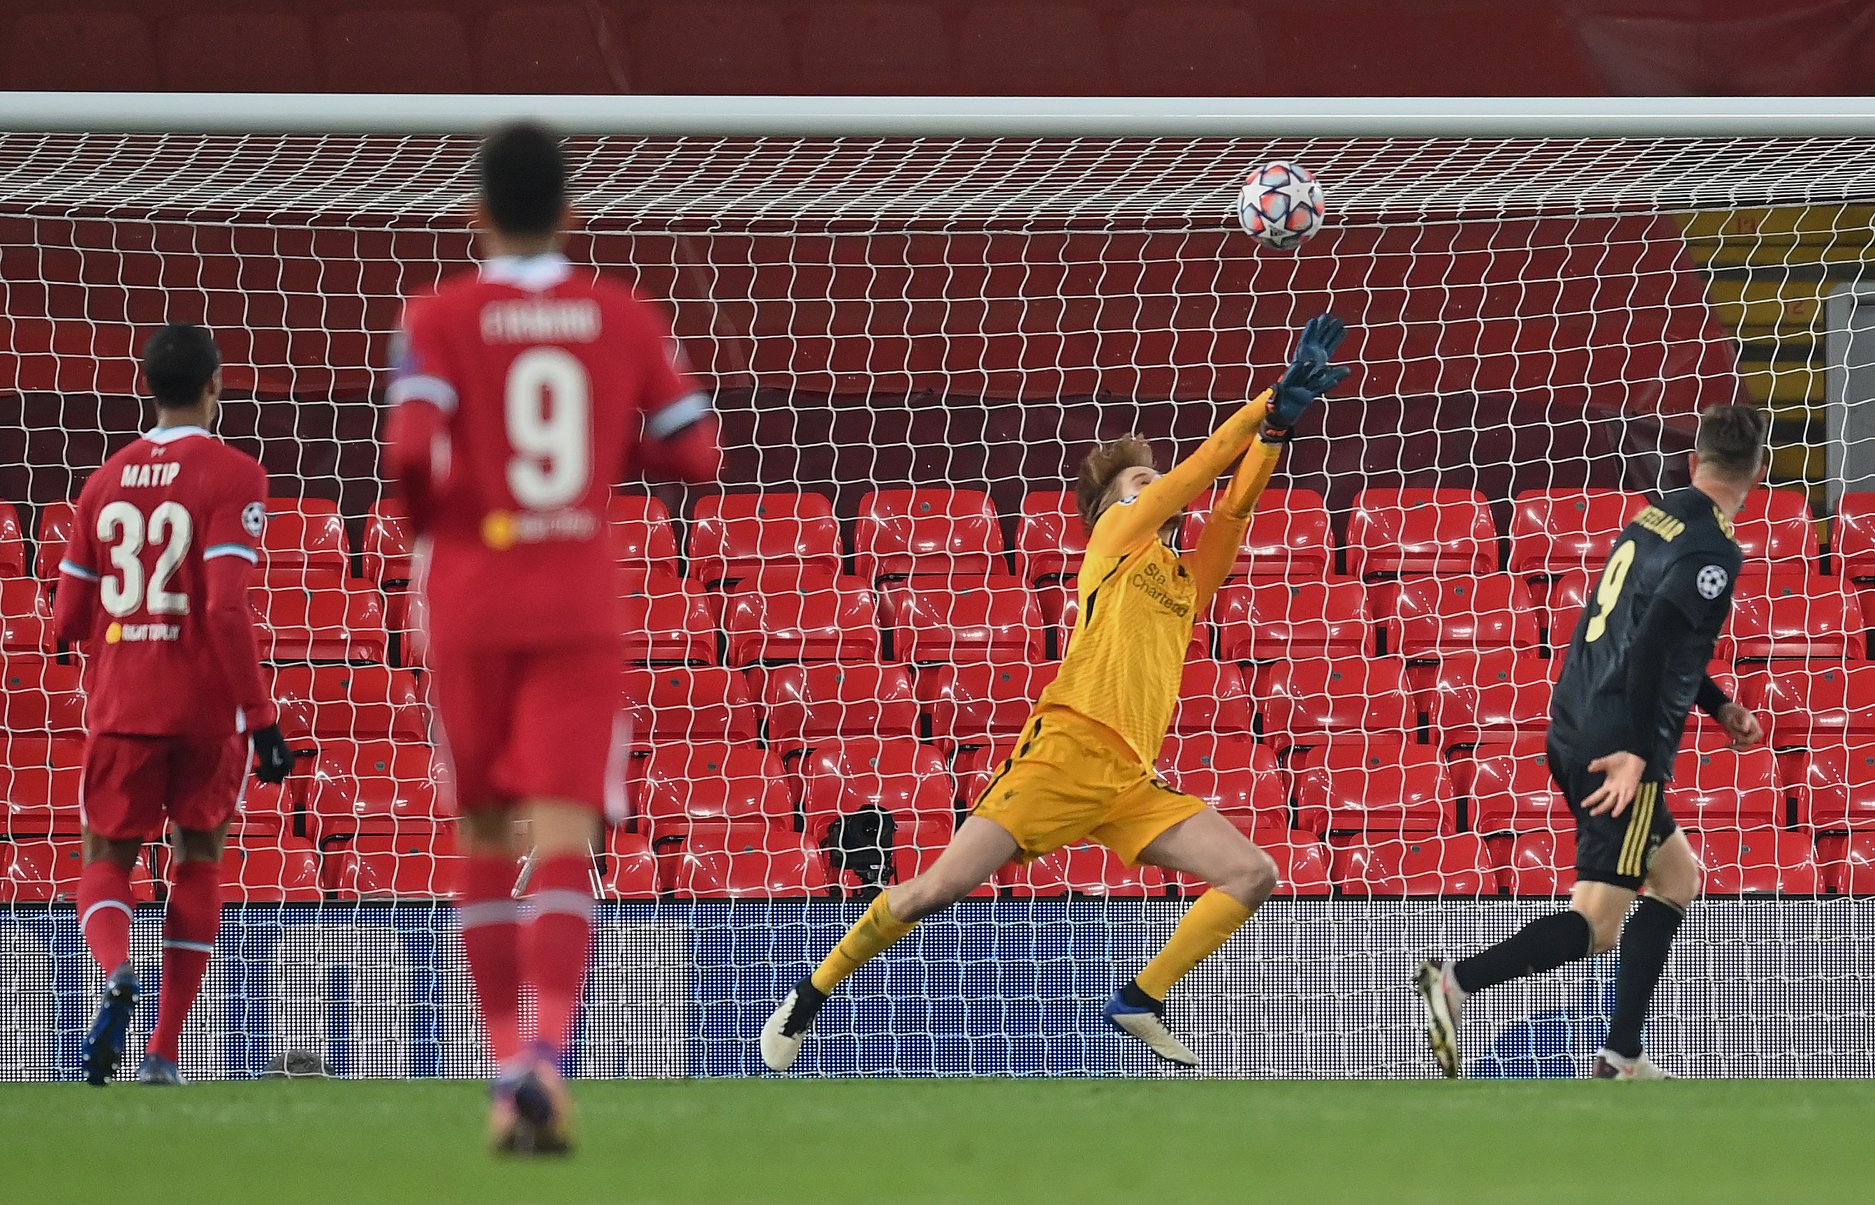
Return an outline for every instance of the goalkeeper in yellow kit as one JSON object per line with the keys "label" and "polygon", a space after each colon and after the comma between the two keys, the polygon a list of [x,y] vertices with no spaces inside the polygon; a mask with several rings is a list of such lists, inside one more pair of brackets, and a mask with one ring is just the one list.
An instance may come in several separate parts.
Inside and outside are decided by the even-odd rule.
{"label": "goalkeeper in yellow kit", "polygon": [[[765,1065],[779,1072],[792,1067],[828,992],[927,918],[975,890],[1012,858],[1029,860],[1089,838],[1113,850],[1130,865],[1147,864],[1196,876],[1211,885],[1184,916],[1167,944],[1105,1007],[1106,1018],[1169,1062],[1195,1067],[1198,1058],[1165,1026],[1164,1003],[1168,990],[1245,922],[1277,886],[1273,861],[1203,800],[1174,791],[1152,771],[1173,714],[1192,629],[1235,563],[1248,518],[1293,427],[1306,408],[1350,372],[1330,362],[1345,329],[1331,314],[1308,322],[1281,383],[1228,418],[1191,457],[1161,476],[1146,442],[1133,435],[1095,449],[1080,466],[1076,500],[1090,534],[1078,581],[1081,606],[1072,642],[1056,680],[1044,690],[1010,757],[1002,763],[950,843],[928,871],[881,893],[825,959],[774,1011],[760,1033]],[[1186,508],[1235,461],[1238,465],[1192,553],[1181,556],[1170,547]]]}

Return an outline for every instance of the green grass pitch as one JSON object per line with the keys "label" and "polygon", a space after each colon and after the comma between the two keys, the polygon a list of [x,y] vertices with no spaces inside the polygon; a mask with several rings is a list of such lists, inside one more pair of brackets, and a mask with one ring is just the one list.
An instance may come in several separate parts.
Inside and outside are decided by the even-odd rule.
{"label": "green grass pitch", "polygon": [[498,1161],[479,1147],[484,1091],[474,1083],[260,1082],[191,1085],[179,1090],[72,1085],[0,1086],[0,1197],[10,1201],[457,1203],[660,1202],[1123,1202],[1162,1205],[1190,1202],[1781,1202],[1875,1200],[1875,1161],[1867,1123],[1875,1113],[1875,1081],[1489,1082],[812,1081],[581,1082],[582,1148],[570,1160]]}

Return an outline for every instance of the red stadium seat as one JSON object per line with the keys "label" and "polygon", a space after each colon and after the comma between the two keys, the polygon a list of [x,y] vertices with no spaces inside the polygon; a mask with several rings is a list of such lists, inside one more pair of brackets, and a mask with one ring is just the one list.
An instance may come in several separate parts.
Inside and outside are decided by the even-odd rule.
{"label": "red stadium seat", "polygon": [[237,834],[230,836],[225,846],[222,865],[224,899],[229,903],[316,902],[322,898],[319,857],[312,845],[300,838],[283,834]]}
{"label": "red stadium seat", "polygon": [[1775,757],[1768,748],[1761,746],[1741,752],[1727,748],[1685,750],[1677,761],[1675,779],[1668,792],[1669,805],[1676,819],[1689,828],[1706,829],[1749,827],[1783,823],[1786,802],[1777,785]]}
{"label": "red stadium seat", "polygon": [[1847,492],[1840,497],[1831,535],[1831,553],[1843,578],[1860,581],[1875,580],[1875,492]]}
{"label": "red stadium seat", "polygon": [[429,745],[389,740],[323,739],[310,769],[307,803],[309,823],[316,838],[355,832],[393,833],[413,825],[422,828],[434,825],[448,814],[450,788],[446,764],[435,758]]}
{"label": "red stadium seat", "polygon": [[[1333,892],[1329,849],[1312,834],[1275,828],[1254,829],[1246,826],[1244,816],[1232,818],[1237,827],[1269,855],[1276,864],[1278,883],[1274,894],[1279,897],[1305,897],[1328,896]],[[1209,886],[1196,877],[1176,872],[1166,872],[1164,876],[1169,887],[1176,893],[1191,897],[1202,894]]]}
{"label": "red stadium seat", "polygon": [[1860,832],[1844,836],[1822,837],[1817,841],[1817,860],[1831,890],[1847,894],[1875,895],[1875,832]]}
{"label": "red stadium seat", "polygon": [[631,571],[634,578],[642,578],[653,571],[662,570],[675,577],[678,561],[678,545],[670,514],[662,501],[653,496],[634,494],[614,494],[607,502],[606,520],[621,564]]}
{"label": "red stadium seat", "polygon": [[1450,653],[1441,662],[1425,702],[1432,730],[1443,747],[1508,739],[1519,735],[1547,732],[1552,685],[1546,662],[1507,651]]}
{"label": "red stadium seat", "polygon": [[265,578],[249,592],[260,625],[259,642],[262,659],[280,662],[307,661],[384,661],[388,644],[381,594],[362,580],[341,581],[338,577],[309,569],[284,580]]}
{"label": "red stadium seat", "polygon": [[292,571],[312,570],[342,578],[350,573],[350,555],[344,522],[335,503],[327,499],[274,497],[267,500],[267,524],[260,543],[261,570],[277,578]]}
{"label": "red stadium seat", "polygon": [[1485,498],[1473,489],[1366,489],[1356,496],[1348,528],[1348,564],[1350,574],[1358,578],[1395,574],[1490,573],[1498,568],[1497,533]]}
{"label": "red stadium seat", "polygon": [[627,91],[627,81],[609,65],[606,43],[610,31],[608,21],[595,10],[578,4],[554,4],[495,9],[481,23],[476,60],[476,92],[507,94],[571,94],[594,95]]}
{"label": "red stadium seat", "polygon": [[1344,832],[1393,833],[1420,835],[1445,834],[1455,832],[1456,806],[1452,785],[1436,749],[1410,745],[1399,748],[1397,759],[1364,748],[1328,749],[1320,761],[1297,775],[1297,828],[1317,833]]}
{"label": "red stadium seat", "polygon": [[1416,737],[1418,724],[1402,659],[1385,657],[1366,659],[1315,659],[1279,662],[1260,668],[1253,683],[1265,739],[1278,749],[1293,745],[1316,745],[1374,734],[1390,735],[1405,741]]}
{"label": "red stadium seat", "polygon": [[[797,95],[800,83],[789,26],[781,11],[767,3],[696,0],[681,5],[648,5],[631,41],[633,90],[644,94]],[[672,53],[676,47],[686,48],[685,53]]]}
{"label": "red stadium seat", "polygon": [[960,808],[968,809],[974,806],[999,768],[1015,751],[1015,737],[999,739],[991,746],[961,748],[957,754],[952,766],[952,774],[955,784],[954,800]]}
{"label": "red stadium seat", "polygon": [[[36,538],[35,573],[43,581],[56,582],[59,578],[61,562],[75,523],[76,509],[74,503],[67,501],[53,501],[40,506]],[[0,566],[0,577],[14,575]],[[0,522],[4,522],[5,510],[0,507]],[[0,550],[0,563],[5,560],[5,553]]]}
{"label": "red stadium seat", "polygon": [[1773,670],[1765,668],[1750,676],[1745,685],[1752,706],[1764,714],[1768,742],[1776,748],[1802,748],[1839,743],[1848,734],[1875,734],[1875,664],[1813,665],[1779,665]]}
{"label": "red stadium seat", "polygon": [[[1334,567],[1334,540],[1326,501],[1315,490],[1272,488],[1265,490],[1251,515],[1231,577],[1281,578],[1293,581],[1314,581],[1331,575]],[[1188,521],[1188,547],[1194,548],[1219,494],[1215,490],[1193,505],[1193,518]]]}
{"label": "red stadium seat", "polygon": [[770,746],[785,752],[830,736],[915,736],[918,730],[919,706],[910,675],[903,666],[854,663],[786,666],[750,671],[766,713]]}
{"label": "red stadium seat", "polygon": [[11,653],[0,657],[0,731],[13,736],[25,735],[82,739],[84,732],[84,701],[82,672],[77,665],[65,665],[41,654]]}
{"label": "red stadium seat", "polygon": [[464,858],[457,852],[452,826],[410,825],[394,833],[363,833],[323,846],[322,878],[329,891],[340,898],[397,898],[432,899],[452,897],[458,890]]}
{"label": "red stadium seat", "polygon": [[[79,840],[30,839],[0,841],[0,903],[43,903],[74,900],[83,864],[83,847]],[[136,902],[146,902],[151,898],[146,875],[140,885],[133,879],[133,887],[141,885]]]}
{"label": "red stadium seat", "polygon": [[650,841],[643,835],[615,827],[608,831],[605,868],[602,880],[604,897],[611,899],[654,899],[659,893],[658,868]]}
{"label": "red stadium seat", "polygon": [[1843,589],[1837,580],[1817,577],[1778,576],[1768,579],[1743,579],[1736,589],[1728,632],[1735,660],[1776,660],[1801,659],[1860,662],[1868,658],[1863,616],[1854,595]]}
{"label": "red stadium seat", "polygon": [[726,823],[753,822],[793,828],[794,806],[779,758],[756,743],[701,742],[654,747],[643,769],[644,789],[641,811],[654,839],[686,830],[696,822]]}
{"label": "red stadium seat", "polygon": [[53,652],[54,647],[52,610],[39,583],[35,579],[21,577],[0,579],[0,654]]}
{"label": "red stadium seat", "polygon": [[1517,495],[1509,529],[1510,551],[1508,570],[1525,575],[1553,575],[1580,569],[1599,569],[1619,532],[1648,504],[1644,495],[1624,489],[1531,489]]}
{"label": "red stadium seat", "polygon": [[648,749],[652,744],[688,740],[754,741],[758,737],[756,713],[744,675],[728,668],[671,666],[625,670],[623,689],[627,708],[633,717],[633,741],[639,749]]}
{"label": "red stadium seat", "polygon": [[1820,549],[1814,520],[1806,494],[1800,489],[1772,488],[1753,490],[1748,496],[1744,506],[1734,520],[1734,533],[1744,559],[1744,572],[1788,573],[1801,576],[1817,573],[1820,560]]}
{"label": "red stadium seat", "polygon": [[319,49],[325,72],[324,91],[336,93],[408,92],[414,93],[461,94],[475,91],[465,30],[454,14],[447,9],[391,9],[342,12],[326,15],[319,26]]}
{"label": "red stadium seat", "polygon": [[1241,670],[1236,664],[1201,658],[1187,661],[1182,671],[1178,703],[1173,715],[1170,731],[1174,733],[1232,733],[1253,731],[1251,693]]}
{"label": "red stadium seat", "polygon": [[412,578],[413,543],[406,517],[399,501],[387,498],[374,505],[364,521],[361,549],[361,561],[364,577],[382,586],[407,582]]}
{"label": "red stadium seat", "polygon": [[1015,554],[1018,574],[1025,582],[1036,583],[1049,579],[1077,575],[1085,553],[1087,533],[1079,514],[1074,493],[1064,491],[1036,491],[1025,495],[1017,522]]}
{"label": "red stadium seat", "polygon": [[78,834],[83,826],[80,812],[83,742],[79,739],[54,740],[40,736],[0,736],[0,836],[17,837],[23,834]]}
{"label": "red stadium seat", "polygon": [[806,753],[795,768],[801,782],[805,831],[814,842],[820,840],[835,817],[871,805],[890,812],[902,828],[933,818],[949,819],[953,811],[952,785],[939,750],[908,737],[857,737],[821,742]]}
{"label": "red stadium seat", "polygon": [[1488,842],[1500,882],[1510,894],[1518,896],[1560,896],[1569,894],[1575,882],[1576,837],[1572,830],[1526,832],[1492,839]]}
{"label": "red stadium seat", "polygon": [[180,91],[201,91],[206,80],[214,80],[217,88],[237,92],[317,92],[321,88],[310,30],[298,14],[287,12],[247,12],[222,10],[211,12],[175,12],[168,17],[161,61],[166,87]]}
{"label": "red stadium seat", "polygon": [[672,579],[662,579],[643,589],[628,590],[622,598],[622,624],[625,660],[634,663],[682,663],[703,664],[716,663],[716,631],[705,596],[685,586],[677,589],[664,588]]}
{"label": "red stadium seat", "polygon": [[1011,862],[995,876],[996,886],[1015,898],[1066,896],[1120,897],[1135,898],[1163,893],[1164,874],[1152,866],[1127,867],[1117,854],[1099,845],[1084,844],[1063,847],[1026,864]]}
{"label": "red stadium seat", "polygon": [[1554,578],[1546,592],[1548,601],[1542,612],[1548,645],[1561,656],[1569,647],[1588,601],[1597,587],[1599,574],[1592,576],[1587,570],[1570,570]]}
{"label": "red stadium seat", "polygon": [[830,578],[839,574],[842,568],[839,529],[830,500],[823,494],[804,492],[710,494],[696,504],[690,539],[691,578],[704,584],[753,577],[773,569],[815,569]]}
{"label": "red stadium seat", "polygon": [[156,56],[145,19],[131,13],[75,7],[68,10],[29,12],[15,19],[6,49],[5,88],[26,91],[148,91],[160,87]]}
{"label": "red stadium seat", "polygon": [[1464,833],[1449,836],[1414,839],[1385,839],[1365,845],[1335,846],[1332,855],[1334,877],[1344,895],[1465,896],[1496,895],[1499,889],[1490,854],[1477,834]]}
{"label": "red stadium seat", "polygon": [[273,694],[284,714],[298,704],[309,722],[302,735],[320,738],[340,737],[363,739],[390,737],[405,741],[426,742],[429,736],[429,722],[417,679],[411,671],[376,665],[354,666],[290,666],[279,669],[274,675]]}
{"label": "red stadium seat", "polygon": [[1819,894],[1823,887],[1811,839],[1805,834],[1767,827],[1686,832],[1695,855],[1704,869],[1702,893],[1707,896],[1771,893],[1790,894]]}
{"label": "red stadium seat", "polygon": [[914,489],[874,491],[863,496],[854,530],[855,573],[867,581],[912,575],[974,580],[1007,573],[1008,565],[1000,521],[987,494],[973,490]]}
{"label": "red stadium seat", "polygon": [[[24,531],[17,508],[12,503],[0,502],[0,577],[16,577],[25,575],[29,567]],[[53,564],[55,572],[57,562],[55,558]]]}
{"label": "red stadium seat", "polygon": [[879,649],[878,608],[874,593],[858,578],[844,577],[822,581],[805,581],[796,588],[778,588],[764,581],[762,588],[740,588],[726,596],[723,605],[728,665],[740,667],[775,661],[877,661]]}
{"label": "red stadium seat", "polygon": [[1436,658],[1450,651],[1500,649],[1535,653],[1539,646],[1537,614],[1525,583],[1507,572],[1481,575],[1465,574],[1411,579],[1376,588],[1376,594],[1386,601],[1375,609],[1391,622],[1399,653],[1411,660]]}
{"label": "red stadium seat", "polygon": [[1802,775],[1794,789],[1799,825],[1818,831],[1875,830],[1875,737],[1863,736],[1856,743],[1832,744],[1816,749],[1804,759]]}
{"label": "red stadium seat", "polygon": [[757,825],[698,826],[674,855],[673,896],[678,899],[802,897],[829,894],[834,883],[823,855],[797,834]]}
{"label": "red stadium seat", "polygon": [[1261,825],[1289,828],[1287,793],[1273,752],[1244,734],[1188,734],[1168,738],[1157,760],[1158,772],[1175,789],[1202,799],[1227,817],[1254,817]]}
{"label": "red stadium seat", "polygon": [[1301,657],[1359,657],[1369,654],[1374,648],[1374,622],[1368,611],[1366,587],[1354,580],[1319,582],[1255,581],[1228,584],[1219,592],[1215,613],[1219,633],[1221,658],[1228,661],[1257,660],[1262,661]]}
{"label": "red stadium seat", "polygon": [[889,587],[894,617],[894,656],[901,661],[962,663],[987,661],[997,663],[1038,661],[1042,658],[1041,619],[1034,597],[1015,577],[1004,576],[977,583],[934,584],[918,579]]}
{"label": "red stadium seat", "polygon": [[941,748],[951,751],[961,745],[979,745],[1020,732],[1041,693],[1057,676],[1060,666],[1050,663],[1035,665],[1020,663],[931,666],[919,671],[916,690],[931,718],[931,734]]}
{"label": "red stadium seat", "polygon": [[1545,737],[1531,734],[1511,741],[1485,742],[1451,761],[1450,770],[1457,792],[1469,801],[1469,828],[1482,833],[1568,828],[1572,823],[1571,814],[1551,775]]}

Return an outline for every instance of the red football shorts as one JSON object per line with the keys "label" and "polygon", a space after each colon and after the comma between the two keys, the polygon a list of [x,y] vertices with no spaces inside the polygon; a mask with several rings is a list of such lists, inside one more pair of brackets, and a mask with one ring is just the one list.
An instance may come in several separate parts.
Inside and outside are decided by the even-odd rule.
{"label": "red football shorts", "polygon": [[458,809],[465,811],[509,806],[525,798],[554,798],[587,804],[616,824],[625,820],[625,763],[629,750],[629,732],[622,710],[622,675],[617,647],[576,646],[542,650],[440,649],[433,646],[429,658],[432,675],[432,699],[441,728],[443,751],[452,764]]}
{"label": "red football shorts", "polygon": [[92,734],[87,741],[81,781],[81,810],[86,829],[108,840],[152,840],[161,837],[166,819],[185,830],[211,831],[233,819],[244,795],[252,748],[245,733],[222,738],[197,738]]}

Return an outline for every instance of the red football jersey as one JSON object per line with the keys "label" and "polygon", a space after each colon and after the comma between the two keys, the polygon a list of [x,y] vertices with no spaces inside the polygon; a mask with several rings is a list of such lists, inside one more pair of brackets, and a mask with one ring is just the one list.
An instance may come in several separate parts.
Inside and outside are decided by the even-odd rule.
{"label": "red football jersey", "polygon": [[662,440],[709,417],[708,401],[676,361],[676,346],[664,318],[628,288],[572,269],[564,256],[495,258],[406,305],[400,368],[389,398],[400,412],[432,406],[442,417],[426,451],[407,446],[418,424],[393,416],[389,471],[403,487],[414,527],[430,543],[425,577],[433,641],[521,649],[617,639],[621,624],[618,558],[606,514],[612,486],[635,470],[641,442]]}
{"label": "red football jersey", "polygon": [[201,427],[155,429],[109,458],[84,486],[60,570],[73,599],[83,593],[90,613],[76,616],[88,655],[87,718],[90,731],[126,735],[210,737],[229,735],[274,722],[271,714],[242,714],[263,709],[258,662],[254,657],[250,618],[240,654],[247,664],[229,668],[208,611],[208,563],[227,556],[255,564],[266,519],[267,476],[257,460],[221,442]]}

